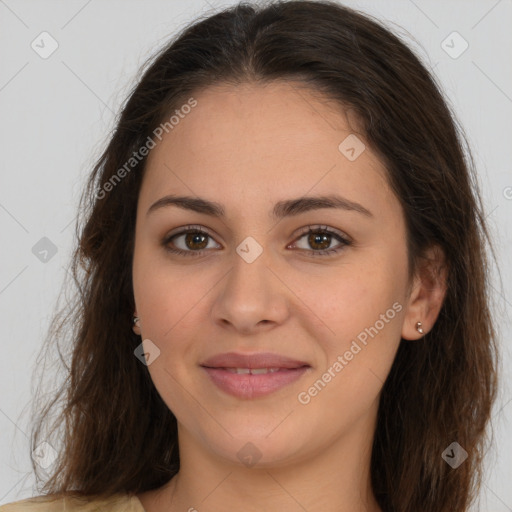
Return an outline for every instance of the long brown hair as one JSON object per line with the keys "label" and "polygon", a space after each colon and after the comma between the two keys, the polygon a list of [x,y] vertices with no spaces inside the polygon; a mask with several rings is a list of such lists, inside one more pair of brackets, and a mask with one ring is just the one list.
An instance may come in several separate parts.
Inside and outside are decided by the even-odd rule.
{"label": "long brown hair", "polygon": [[[32,449],[44,441],[61,448],[53,470],[41,491],[46,494],[70,494],[105,497],[120,492],[137,493],[163,486],[179,469],[176,419],[156,391],[146,367],[133,354],[141,339],[131,331],[134,302],[131,274],[137,201],[146,159],[124,166],[154,133],[155,129],[195,93],[214,84],[267,83],[280,79],[301,84],[355,111],[362,124],[365,138],[387,167],[389,181],[404,210],[411,274],[421,262],[425,249],[437,244],[444,252],[449,271],[446,297],[436,324],[421,342],[402,341],[381,395],[371,463],[372,487],[384,512],[459,512],[466,510],[479,488],[483,456],[487,445],[486,429],[496,392],[496,340],[489,308],[488,273],[485,246],[488,239],[472,158],[462,131],[434,79],[411,50],[379,22],[336,3],[325,1],[281,1],[262,6],[241,3],[189,25],[142,68],[143,74],[126,101],[108,145],[94,167],[83,196],[76,229],[78,241],[70,270],[77,288],[76,298],[57,318],[49,340],[69,339],[71,358],[65,380],[46,407],[40,407],[32,435]],[[470,454],[466,461],[455,470],[442,459],[441,454],[455,440]],[[47,431],[42,429],[60,401],[63,409]],[[122,179],[112,179],[124,165]],[[40,469],[32,462],[37,476]]]}

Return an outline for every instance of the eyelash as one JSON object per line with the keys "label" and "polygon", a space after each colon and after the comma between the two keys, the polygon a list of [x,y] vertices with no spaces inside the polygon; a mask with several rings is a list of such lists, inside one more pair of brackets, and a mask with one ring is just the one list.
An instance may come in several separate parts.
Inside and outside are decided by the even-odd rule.
{"label": "eyelash", "polygon": [[[313,257],[337,253],[341,251],[344,247],[352,245],[352,241],[338,233],[330,229],[326,226],[307,226],[304,231],[299,234],[295,241],[297,241],[307,235],[321,233],[330,235],[337,239],[341,245],[335,248],[320,250],[316,250],[298,249],[301,251],[310,253],[309,255]],[[209,249],[204,249],[196,251],[189,250],[187,251],[170,247],[169,244],[173,238],[191,233],[201,235],[205,235],[213,239],[213,237],[199,226],[186,226],[184,230],[165,237],[162,243],[165,250],[171,253],[186,256],[200,256]]]}

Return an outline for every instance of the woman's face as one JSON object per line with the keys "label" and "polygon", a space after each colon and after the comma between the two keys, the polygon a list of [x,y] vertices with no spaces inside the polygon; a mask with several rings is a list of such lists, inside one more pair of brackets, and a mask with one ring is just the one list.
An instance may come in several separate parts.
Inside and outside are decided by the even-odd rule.
{"label": "woman's face", "polygon": [[[138,203],[133,271],[134,294],[150,375],[161,397],[179,420],[180,449],[196,450],[240,464],[284,464],[308,458],[338,444],[360,446],[362,438],[371,441],[381,387],[391,367],[401,336],[414,338],[411,326],[417,321],[410,306],[405,224],[401,206],[387,184],[384,166],[360,136],[353,133],[342,110],[289,83],[213,87],[194,96],[197,106],[184,109],[174,125],[150,153]],[[189,200],[173,203],[169,197],[186,196]],[[183,233],[188,229],[205,233]],[[308,228],[319,232],[307,235]]]}

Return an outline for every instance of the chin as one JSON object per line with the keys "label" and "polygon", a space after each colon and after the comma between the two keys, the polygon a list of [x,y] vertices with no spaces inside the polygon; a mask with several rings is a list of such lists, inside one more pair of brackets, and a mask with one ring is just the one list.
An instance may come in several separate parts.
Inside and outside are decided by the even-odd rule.
{"label": "chin", "polygon": [[300,446],[295,443],[293,445],[284,443],[282,439],[254,438],[246,437],[232,441],[230,446],[217,447],[219,450],[218,454],[225,458],[234,464],[251,469],[268,469],[287,465],[296,461],[300,456],[304,446]]}

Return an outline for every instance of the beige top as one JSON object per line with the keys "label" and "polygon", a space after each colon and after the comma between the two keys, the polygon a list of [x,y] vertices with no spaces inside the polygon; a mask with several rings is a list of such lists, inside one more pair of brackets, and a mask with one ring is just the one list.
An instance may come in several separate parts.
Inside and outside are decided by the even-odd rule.
{"label": "beige top", "polygon": [[6,504],[0,506],[0,512],[22,512],[26,511],[33,512],[96,512],[100,511],[117,512],[145,512],[141,502],[136,496],[118,493],[107,499],[100,500],[94,499],[87,500],[69,497],[62,497],[58,498],[46,496],[38,496]]}

